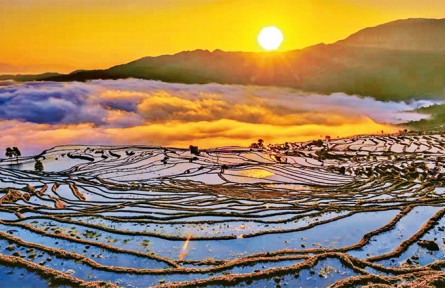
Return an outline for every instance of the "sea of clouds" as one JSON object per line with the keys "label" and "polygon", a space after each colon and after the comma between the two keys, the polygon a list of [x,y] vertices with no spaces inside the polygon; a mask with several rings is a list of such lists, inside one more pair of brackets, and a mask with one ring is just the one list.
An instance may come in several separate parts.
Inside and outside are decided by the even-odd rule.
{"label": "sea of clouds", "polygon": [[361,97],[337,93],[326,95],[302,92],[286,88],[212,84],[198,85],[178,84],[136,79],[96,80],[86,82],[28,82],[24,83],[0,82],[0,140],[3,146],[20,146],[27,153],[37,153],[44,149],[57,145],[68,144],[134,144],[184,146],[194,143],[206,147],[224,145],[247,145],[258,138],[263,138],[268,142],[278,142],[307,140],[325,135],[340,136],[377,132],[383,130],[390,132],[400,128],[392,125],[425,118],[429,116],[409,111],[436,103],[428,100],[405,102],[382,102],[370,97]]}

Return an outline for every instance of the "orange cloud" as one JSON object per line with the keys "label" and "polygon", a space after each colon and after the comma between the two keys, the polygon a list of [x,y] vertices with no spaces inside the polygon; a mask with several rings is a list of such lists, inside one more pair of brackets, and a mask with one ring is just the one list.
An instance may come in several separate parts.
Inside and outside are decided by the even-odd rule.
{"label": "orange cloud", "polygon": [[[144,98],[137,107],[137,110],[148,123],[161,123],[174,120],[180,122],[213,121],[224,119],[229,119],[241,122],[252,123],[259,123],[283,126],[302,125],[314,123],[328,125],[339,125],[345,122],[357,121],[362,116],[350,114],[346,116],[339,113],[329,113],[317,111],[297,111],[279,106],[273,105],[273,102],[268,103],[259,97],[237,100],[240,102],[233,102],[223,99],[221,95],[211,94],[200,94],[201,98],[189,99],[172,95],[166,91],[159,91]],[[129,97],[128,92],[125,97]],[[140,96],[140,92],[135,94]]]}
{"label": "orange cloud", "polygon": [[202,85],[171,84],[154,81],[128,79],[112,81],[99,80],[83,83],[62,83],[44,82],[15,84],[7,83],[0,87],[0,143],[6,146],[19,146],[26,153],[38,153],[52,146],[72,144],[121,144],[126,145],[137,144],[187,147],[192,144],[202,147],[214,147],[224,145],[237,145],[246,146],[260,137],[270,143],[278,143],[314,139],[328,135],[332,137],[376,133],[382,130],[391,133],[400,128],[379,122],[392,122],[394,118],[428,117],[415,113],[403,113],[424,102],[381,102],[371,98],[361,98],[340,93],[329,95],[304,94],[300,92],[282,88],[211,84]]}
{"label": "orange cloud", "polygon": [[127,145],[156,145],[182,147],[187,147],[192,144],[207,148],[222,146],[246,146],[260,138],[265,139],[267,143],[280,143],[296,141],[305,141],[329,135],[334,138],[353,135],[378,133],[382,130],[388,133],[399,131],[399,127],[377,123],[365,116],[352,122],[346,122],[333,126],[317,124],[309,124],[294,126],[281,126],[266,124],[247,123],[226,119],[212,121],[184,122],[172,121],[160,124],[148,124],[123,128],[104,128],[89,124],[56,125],[29,123],[8,120],[0,122],[0,127],[3,132],[0,136],[0,143],[4,143],[8,146],[19,146],[26,154],[38,154],[43,150],[54,146],[61,145],[83,144],[88,145],[100,144]]}
{"label": "orange cloud", "polygon": [[44,150],[58,145],[81,144],[87,144],[100,143],[104,144],[111,143],[104,131],[89,123],[82,124],[60,125],[41,124],[17,121],[13,120],[0,121],[0,128],[2,132],[0,135],[0,141],[5,147],[10,146],[18,146],[27,154],[37,154]]}
{"label": "orange cloud", "polygon": [[204,121],[185,123],[174,121],[164,124],[155,124],[118,129],[112,128],[106,130],[106,133],[114,144],[121,144],[119,139],[124,135],[127,143],[151,145],[163,145],[183,147],[187,147],[191,144],[198,145],[202,147],[211,147],[235,145],[246,146],[257,139],[262,138],[271,143],[283,143],[289,141],[304,141],[321,137],[328,135],[332,137],[338,137],[350,136],[360,134],[367,134],[378,133],[382,130],[389,133],[398,131],[401,128],[389,125],[379,124],[366,117],[363,117],[352,122],[345,122],[335,126],[331,126],[316,124],[311,124],[295,126],[279,126],[268,124],[262,124],[248,123],[225,119],[214,121]]}

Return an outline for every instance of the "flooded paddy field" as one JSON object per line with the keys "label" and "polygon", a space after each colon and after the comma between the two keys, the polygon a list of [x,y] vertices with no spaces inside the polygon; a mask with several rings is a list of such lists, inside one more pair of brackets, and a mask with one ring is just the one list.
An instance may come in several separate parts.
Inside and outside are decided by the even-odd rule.
{"label": "flooded paddy field", "polygon": [[437,135],[362,136],[351,138],[267,146],[257,145],[253,148],[225,147],[200,151],[160,147],[132,146],[61,146],[50,149],[37,156],[44,166],[44,172],[35,172],[33,156],[0,161],[0,276],[2,287],[241,287],[362,287],[368,285],[383,287],[439,287],[445,284],[445,136]]}

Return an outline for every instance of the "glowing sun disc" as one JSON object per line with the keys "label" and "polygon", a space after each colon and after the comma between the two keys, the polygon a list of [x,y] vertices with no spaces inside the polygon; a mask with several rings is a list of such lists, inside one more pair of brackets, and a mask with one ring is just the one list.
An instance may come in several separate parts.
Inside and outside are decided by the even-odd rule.
{"label": "glowing sun disc", "polygon": [[282,32],[276,27],[274,26],[270,26],[268,27],[264,27],[261,31],[258,36],[258,42],[262,48],[269,51],[271,50],[275,50],[279,48],[283,40],[283,36]]}

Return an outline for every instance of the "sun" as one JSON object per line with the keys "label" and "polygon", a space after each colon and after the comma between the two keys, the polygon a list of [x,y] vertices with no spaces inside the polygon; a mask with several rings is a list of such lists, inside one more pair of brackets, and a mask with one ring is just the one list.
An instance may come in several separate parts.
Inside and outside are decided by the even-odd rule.
{"label": "sun", "polygon": [[258,38],[258,42],[262,48],[263,48],[268,51],[273,50],[275,50],[279,48],[284,38],[282,33],[281,30],[274,26],[267,26],[269,27],[264,27],[259,34],[257,38]]}

